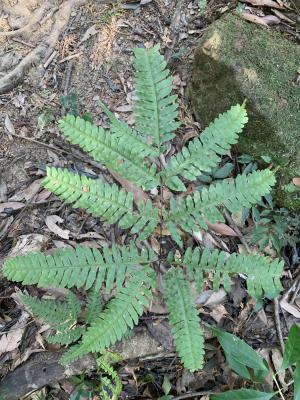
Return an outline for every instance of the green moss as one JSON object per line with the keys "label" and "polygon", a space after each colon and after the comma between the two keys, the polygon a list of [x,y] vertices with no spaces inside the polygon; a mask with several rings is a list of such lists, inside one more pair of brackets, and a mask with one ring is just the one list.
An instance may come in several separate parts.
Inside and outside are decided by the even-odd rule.
{"label": "green moss", "polygon": [[288,193],[282,188],[296,176],[300,176],[300,134],[299,130],[300,122],[300,87],[296,84],[297,70],[299,66],[300,52],[299,47],[285,39],[278,33],[265,30],[231,15],[227,15],[216,22],[206,31],[196,51],[192,79],[190,87],[190,95],[196,116],[201,123],[205,126],[219,114],[227,110],[232,105],[247,99],[247,108],[249,115],[249,122],[245,131],[241,136],[238,146],[239,152],[252,154],[259,162],[262,156],[270,156],[274,164],[279,167],[276,197],[279,205],[300,210],[300,200],[295,193]]}

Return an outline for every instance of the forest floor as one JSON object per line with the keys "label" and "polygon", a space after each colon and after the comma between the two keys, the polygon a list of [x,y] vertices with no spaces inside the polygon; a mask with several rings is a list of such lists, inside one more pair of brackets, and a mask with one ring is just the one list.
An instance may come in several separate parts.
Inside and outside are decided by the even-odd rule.
{"label": "forest floor", "polygon": [[[38,58],[30,60],[30,68],[22,76],[20,84],[0,93],[0,260],[11,254],[23,254],[31,250],[36,250],[72,246],[76,243],[98,248],[105,243],[122,242],[117,229],[104,226],[96,219],[64,205],[39,184],[44,174],[46,165],[65,167],[94,176],[105,175],[107,180],[114,182],[112,177],[81,152],[68,144],[61,135],[57,126],[58,119],[69,111],[79,114],[90,113],[97,125],[104,122],[98,101],[103,101],[118,117],[132,124],[133,70],[133,48],[159,43],[174,79],[175,90],[179,96],[181,125],[177,132],[178,149],[190,139],[198,135],[203,128],[194,118],[187,91],[194,52],[200,37],[211,23],[225,13],[233,10],[238,4],[221,0],[211,0],[205,7],[204,2],[189,0],[144,0],[140,2],[126,1],[121,2],[85,1],[74,8],[55,45],[42,61]],[[121,363],[118,369],[123,385],[122,399],[157,398],[163,394],[163,380],[167,376],[172,385],[172,393],[176,399],[191,398],[208,399],[210,391],[239,387],[238,379],[226,366],[223,356],[209,347],[206,354],[207,364],[204,370],[193,374],[184,371],[170,344],[170,333],[166,320],[164,307],[157,303],[149,316],[141,319],[139,329],[156,340],[163,349],[164,355]],[[282,356],[275,321],[279,314],[270,301],[257,313],[253,313],[253,302],[248,299],[242,280],[236,279],[230,295],[220,291],[213,295],[211,290],[205,291],[200,313],[203,321],[213,321],[221,327],[242,337],[274,365],[278,365]],[[42,334],[48,327],[33,320],[24,310],[15,295],[25,287],[11,283],[0,276],[0,371],[2,378],[22,364],[26,365],[34,354],[59,349],[46,343]],[[8,69],[34,50],[45,34],[47,24],[51,23],[56,11],[49,7],[49,18],[18,35],[6,36],[1,33],[10,30],[7,8],[2,10],[0,4],[0,84]],[[299,32],[296,27],[299,21],[269,6],[270,2],[245,0],[246,11],[257,17],[252,23],[263,20],[294,42],[299,40]],[[76,389],[76,384],[65,379],[49,383],[37,393],[51,399],[68,399]],[[28,23],[30,13],[37,5],[34,0],[23,2],[23,10],[17,10],[17,1],[4,1],[4,5],[15,5],[11,21]],[[236,239],[211,230],[201,238],[207,245],[213,247],[222,242],[225,248],[230,248]],[[279,309],[281,320],[280,330],[285,337],[296,316]],[[290,263],[291,271],[286,271],[286,290],[295,283],[299,266],[296,261]],[[158,238],[154,236],[149,240],[154,250],[160,252]],[[92,382],[98,378],[92,371],[85,379]],[[53,290],[47,293],[54,298],[62,294]],[[39,294],[38,289],[26,287],[31,294]],[[281,383],[287,384],[289,378],[281,376]],[[298,5],[293,3],[290,10],[296,10]],[[18,17],[17,11],[24,15]]]}

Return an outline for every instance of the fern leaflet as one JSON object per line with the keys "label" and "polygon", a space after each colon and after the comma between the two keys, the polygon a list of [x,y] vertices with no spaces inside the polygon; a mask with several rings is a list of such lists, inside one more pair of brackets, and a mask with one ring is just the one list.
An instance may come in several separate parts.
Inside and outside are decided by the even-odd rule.
{"label": "fern leaflet", "polygon": [[43,181],[44,186],[62,199],[65,203],[71,203],[74,208],[83,208],[91,214],[110,224],[117,223],[120,228],[126,229],[131,228],[131,233],[139,233],[140,240],[146,239],[153,231],[157,225],[158,217],[158,211],[152,208],[152,204],[150,200],[145,203],[139,202],[137,211],[133,209],[133,194],[122,189],[115,185],[111,185],[99,180],[94,180],[82,175],[72,173],[66,170],[47,167],[47,175]]}
{"label": "fern leaflet", "polygon": [[171,157],[162,176],[165,184],[170,188],[177,191],[186,191],[185,185],[179,178],[180,175],[190,181],[194,181],[204,172],[209,172],[221,162],[221,156],[228,153],[232,145],[236,143],[238,139],[238,135],[247,121],[247,114],[244,106],[236,105],[228,111],[217,118],[204,130],[199,138],[196,138],[189,142],[188,146],[183,148],[181,152]]}
{"label": "fern leaflet", "polygon": [[155,259],[154,253],[144,249],[139,256],[139,254],[135,245],[132,241],[129,248],[125,246],[119,248],[115,245],[110,249],[107,247],[103,247],[102,254],[99,250],[85,247],[77,246],[75,250],[71,249],[60,249],[55,251],[50,255],[45,255],[42,253],[30,253],[24,256],[7,259],[4,264],[3,274],[12,281],[23,282],[23,284],[36,284],[40,287],[47,287],[51,286],[72,288],[74,286],[79,288],[84,286],[87,289],[91,288],[94,283],[97,287],[101,287],[102,283],[105,282],[105,290],[109,293],[115,282],[117,289],[121,288],[126,277],[135,270],[138,270],[140,265],[147,265]]}
{"label": "fern leaflet", "polygon": [[223,251],[215,250],[211,251],[205,248],[202,253],[198,248],[194,249],[188,248],[181,263],[186,266],[189,273],[190,278],[195,280],[198,294],[202,291],[204,275],[214,273],[213,284],[214,290],[218,290],[222,283],[228,293],[231,287],[231,282],[230,275],[242,274],[247,276],[247,288],[250,295],[259,301],[264,296],[270,299],[274,298],[282,289],[280,279],[284,265],[283,261],[276,260],[257,254],[243,255],[245,254],[229,254]]}
{"label": "fern leaflet", "polygon": [[195,371],[203,367],[204,341],[200,326],[199,318],[196,310],[189,285],[185,278],[181,269],[175,269],[173,268],[168,271],[164,278],[164,295],[169,315],[169,319],[172,326],[172,332],[176,347],[176,349],[185,367],[191,371]]}
{"label": "fern leaflet", "polygon": [[136,99],[134,103],[135,126],[140,133],[151,140],[158,148],[159,153],[163,152],[160,145],[176,136],[172,133],[176,130],[179,125],[175,120],[178,114],[176,101],[177,96],[171,94],[173,77],[168,77],[169,71],[166,67],[166,62],[163,57],[159,52],[159,45],[147,50],[140,48],[134,49],[135,59],[135,67]]}
{"label": "fern leaflet", "polygon": [[40,299],[24,294],[20,294],[20,299],[27,309],[29,309],[31,313],[44,321],[49,322],[56,329],[63,329],[67,326],[70,326],[76,322],[79,316],[80,312],[80,302],[76,296],[70,291],[67,296],[66,301],[61,301],[49,299]]}
{"label": "fern leaflet", "polygon": [[60,121],[59,126],[65,135],[72,144],[78,144],[82,149],[88,153],[97,161],[139,186],[149,189],[158,186],[159,180],[156,174],[156,165],[147,163],[144,159],[149,153],[144,145],[144,148],[141,141],[138,145],[136,139],[134,147],[131,139],[131,146],[125,141],[119,141],[120,134],[116,135],[105,132],[102,128],[92,124],[79,117],[75,117],[72,115],[68,115]]}
{"label": "fern leaflet", "polygon": [[125,122],[118,120],[112,112],[102,103],[99,103],[103,111],[108,117],[111,124],[110,128],[113,135],[118,139],[121,146],[135,148],[138,153],[144,157],[157,157],[159,154],[156,148],[146,143],[145,137],[140,137],[137,132],[130,128]]}
{"label": "fern leaflet", "polygon": [[143,307],[148,307],[152,298],[151,288],[154,286],[154,282],[151,270],[145,268],[132,275],[129,279],[126,287],[121,288],[116,297],[110,301],[106,309],[100,315],[97,320],[92,323],[83,337],[80,345],[72,348],[62,357],[61,362],[68,363],[80,357],[89,352],[100,352],[112,345],[122,338],[127,331],[128,327],[132,329],[138,322],[139,317],[143,312]]}
{"label": "fern leaflet", "polygon": [[103,304],[102,297],[100,292],[100,288],[94,285],[91,289],[88,294],[87,303],[87,309],[86,316],[85,320],[88,325],[92,323],[99,315],[103,308]]}
{"label": "fern leaflet", "polygon": [[82,335],[85,331],[87,329],[83,326],[78,326],[74,327],[66,327],[61,331],[47,337],[47,342],[52,344],[69,345],[77,341]]}

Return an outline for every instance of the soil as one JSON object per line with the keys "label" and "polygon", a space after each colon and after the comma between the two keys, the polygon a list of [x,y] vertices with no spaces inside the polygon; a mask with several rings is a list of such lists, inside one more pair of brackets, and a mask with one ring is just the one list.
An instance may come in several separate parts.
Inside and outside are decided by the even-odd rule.
{"label": "soil", "polygon": [[[98,102],[103,101],[120,118],[132,124],[131,104],[134,93],[133,70],[133,48],[137,46],[150,46],[160,42],[162,52],[166,55],[171,72],[175,77],[175,89],[179,96],[181,126],[178,130],[175,147],[199,133],[203,127],[194,119],[186,91],[195,48],[199,39],[209,24],[236,5],[222,0],[211,0],[203,13],[199,13],[198,2],[190,0],[161,0],[117,2],[89,1],[75,2],[69,13],[61,15],[59,28],[55,24],[55,15],[65,2],[30,0],[24,2],[16,0],[3,0],[0,6],[0,32],[26,28],[21,35],[0,36],[0,88],[2,78],[7,76],[6,63],[11,68],[43,42],[47,43],[46,50],[33,58],[18,78],[20,83],[0,92],[0,203],[9,202],[9,206],[4,211],[0,209],[0,259],[5,257],[22,238],[25,247],[46,249],[74,244],[80,235],[92,231],[98,234],[97,239],[85,237],[80,240],[92,246],[111,241],[118,232],[114,232],[103,226],[95,219],[64,205],[45,191],[36,192],[31,184],[44,175],[46,165],[64,166],[77,171],[84,171],[94,176],[105,174],[107,179],[113,181],[106,170],[100,169],[85,155],[67,143],[57,129],[57,121],[67,112],[75,109],[78,114],[90,113],[96,124],[106,124]],[[210,369],[204,378],[203,372],[188,377],[175,358],[171,360],[150,361],[131,369],[130,365],[122,367],[122,378],[126,383],[124,391],[126,398],[157,398],[162,393],[161,387],[164,374],[169,373],[175,383],[178,396],[187,391],[196,392],[204,387],[212,389],[215,378]],[[262,312],[258,318],[249,311],[240,319],[242,309],[239,304],[245,299],[245,289],[238,282],[233,298],[224,306],[224,328],[237,326],[234,332],[249,336],[251,344],[256,348],[266,341],[270,347],[278,345],[271,309]],[[17,288],[2,279],[0,284],[1,326],[6,326],[7,321],[17,321],[20,308],[13,296]],[[22,348],[0,356],[0,364],[2,377],[18,364],[27,360],[31,355],[23,349],[30,348],[32,352],[42,347],[23,337]],[[62,228],[70,232],[69,239],[64,239],[49,229],[45,222],[45,217],[56,214],[63,218]],[[63,382],[61,386],[52,385],[47,388],[49,398],[68,398],[73,389]],[[226,384],[226,374],[219,378],[219,388]],[[39,19],[35,12],[45,6],[43,17]],[[195,394],[190,397],[208,399],[205,394]],[[295,30],[286,33],[295,41]],[[23,202],[23,207],[19,208],[10,202]],[[208,312],[203,312],[203,320],[211,318]],[[214,357],[211,368],[218,361]],[[291,324],[287,317],[287,326]]]}

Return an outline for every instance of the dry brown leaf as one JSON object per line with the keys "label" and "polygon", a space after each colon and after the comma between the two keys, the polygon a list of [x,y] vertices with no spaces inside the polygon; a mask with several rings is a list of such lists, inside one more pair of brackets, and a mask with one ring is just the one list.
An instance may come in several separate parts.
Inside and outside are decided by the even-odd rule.
{"label": "dry brown leaf", "polygon": [[286,311],[291,314],[296,318],[299,318],[300,320],[300,309],[297,307],[287,302],[287,296],[285,296],[281,299],[280,304],[281,308],[282,308]]}
{"label": "dry brown leaf", "polygon": [[274,348],[273,350],[272,348],[271,356],[273,364],[279,380],[282,386],[285,387],[286,385],[286,380],[285,382],[286,374],[286,370],[282,370],[281,368],[283,359],[283,357],[280,350],[278,348]]}
{"label": "dry brown leaf", "polygon": [[110,170],[111,175],[118,181],[125,190],[132,193],[133,194],[135,203],[141,201],[145,203],[149,198],[149,196],[141,189],[135,186],[134,184],[122,177],[117,173]]}
{"label": "dry brown leaf", "polygon": [[239,14],[240,17],[245,20],[251,22],[255,23],[255,24],[263,26],[269,28],[269,26],[266,21],[262,18],[252,14],[244,12],[243,12]]}
{"label": "dry brown leaf", "polygon": [[26,205],[25,204],[21,202],[10,201],[8,202],[0,203],[0,213],[5,212],[5,210],[17,210],[22,208]]}
{"label": "dry brown leaf", "polygon": [[43,202],[48,198],[49,198],[52,193],[52,192],[48,191],[50,190],[45,189],[43,190],[37,194],[37,196],[35,200],[35,204],[37,204]]}
{"label": "dry brown leaf", "polygon": [[96,232],[86,232],[88,233],[79,234],[77,237],[77,239],[103,239],[105,238]]}
{"label": "dry brown leaf", "polygon": [[29,235],[25,235],[19,236],[16,245],[15,245],[10,253],[10,256],[19,256],[27,254],[29,252],[35,252],[40,251],[42,247],[44,247],[48,240],[46,236],[39,234],[27,234]]}
{"label": "dry brown leaf", "polygon": [[218,324],[228,313],[224,305],[221,304],[217,306],[210,311],[209,315],[214,318],[214,319]]}
{"label": "dry brown leaf", "polygon": [[273,10],[274,14],[281,19],[287,22],[292,25],[295,25],[296,22],[287,17],[287,16],[278,10],[274,9],[276,10]]}
{"label": "dry brown leaf", "polygon": [[158,240],[152,235],[150,238],[150,240],[151,246],[154,251],[156,254],[160,254],[160,244]]}
{"label": "dry brown leaf", "polygon": [[93,25],[86,30],[82,38],[79,43],[80,44],[86,41],[99,32],[97,28],[96,29],[96,24]]}
{"label": "dry brown leaf", "polygon": [[7,186],[5,182],[1,182],[0,185],[0,202],[6,202],[7,200]]}
{"label": "dry brown leaf", "polygon": [[16,349],[17,349],[21,342],[26,326],[27,320],[29,319],[29,315],[28,313],[24,311],[21,315],[18,322],[15,324],[13,326],[8,332],[0,336],[0,356],[4,353],[12,351]]}
{"label": "dry brown leaf", "polygon": [[132,105],[130,104],[124,104],[126,105],[119,106],[115,108],[115,111],[120,112],[126,113],[127,112],[131,112],[132,110]]}
{"label": "dry brown leaf", "polygon": [[264,7],[264,6],[273,8],[282,9],[284,8],[276,2],[272,0],[240,0],[243,2],[248,3],[254,6]]}
{"label": "dry brown leaf", "polygon": [[158,235],[165,236],[171,236],[171,234],[169,230],[165,228],[156,227],[154,233]]}
{"label": "dry brown leaf", "polygon": [[[211,308],[213,308],[223,303],[224,303],[225,299],[226,299],[227,295],[224,289],[220,289],[220,290],[216,292],[212,290],[209,290],[205,291],[207,295],[207,297],[203,303],[202,304],[204,306]],[[201,304],[201,303],[198,302],[200,301],[202,294],[200,297],[199,295],[199,300],[196,300],[196,304]]]}
{"label": "dry brown leaf", "polygon": [[12,223],[15,217],[11,216],[10,217],[0,220],[0,238],[4,236],[8,230],[8,229]]}
{"label": "dry brown leaf", "polygon": [[300,178],[298,177],[294,177],[292,181],[295,186],[300,187]]}
{"label": "dry brown leaf", "polygon": [[12,201],[20,201],[25,200],[27,201],[31,199],[38,193],[41,188],[40,184],[41,180],[41,179],[33,182],[27,187],[14,194],[9,200]]}
{"label": "dry brown leaf", "polygon": [[10,140],[14,140],[13,139],[11,135],[15,134],[15,130],[13,125],[8,115],[6,115],[4,122],[5,127],[8,133]]}
{"label": "dry brown leaf", "polygon": [[206,221],[206,223],[209,228],[210,229],[217,233],[221,235],[227,236],[231,236],[235,237],[238,236],[236,232],[230,227],[224,223],[211,223],[208,221]]}
{"label": "dry brown leaf", "polygon": [[51,231],[57,235],[58,236],[64,239],[69,239],[70,231],[66,229],[67,230],[65,230],[61,228],[56,224],[61,223],[65,222],[64,221],[62,218],[56,215],[50,215],[46,217],[45,222],[50,231]]}
{"label": "dry brown leaf", "polygon": [[270,26],[271,25],[277,25],[281,22],[279,18],[273,15],[268,15],[261,18]]}

